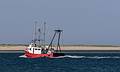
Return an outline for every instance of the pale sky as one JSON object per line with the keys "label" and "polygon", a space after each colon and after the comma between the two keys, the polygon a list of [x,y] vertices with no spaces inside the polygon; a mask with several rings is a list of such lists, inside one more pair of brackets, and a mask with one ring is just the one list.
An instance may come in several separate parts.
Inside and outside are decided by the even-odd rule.
{"label": "pale sky", "polygon": [[[28,43],[32,40],[32,36],[34,21],[38,21],[38,23],[43,25],[43,21],[46,21],[47,25],[47,37],[46,35],[47,42],[50,42],[50,38],[53,34],[53,30],[57,28],[60,28],[64,30],[62,37],[62,42],[66,44],[111,44],[120,45],[120,0],[0,0],[0,43],[20,43],[25,44],[23,43]],[[49,34],[50,37],[48,37]]]}

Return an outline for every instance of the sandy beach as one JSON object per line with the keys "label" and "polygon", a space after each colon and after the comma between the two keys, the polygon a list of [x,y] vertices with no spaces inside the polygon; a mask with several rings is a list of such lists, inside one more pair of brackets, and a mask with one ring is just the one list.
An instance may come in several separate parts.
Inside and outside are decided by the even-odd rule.
{"label": "sandy beach", "polygon": [[[116,50],[120,51],[120,46],[110,46],[112,47],[108,46],[76,46],[72,45],[74,46],[70,45],[71,46],[68,45],[66,46],[61,46],[61,49],[64,50],[101,50],[99,51],[104,50],[102,51],[107,50],[112,50],[110,51],[114,50],[112,51]],[[26,50],[24,49],[28,46],[20,46],[14,45],[16,46],[12,45],[8,46],[10,45],[0,45],[0,50],[13,50],[11,51],[16,50]]]}

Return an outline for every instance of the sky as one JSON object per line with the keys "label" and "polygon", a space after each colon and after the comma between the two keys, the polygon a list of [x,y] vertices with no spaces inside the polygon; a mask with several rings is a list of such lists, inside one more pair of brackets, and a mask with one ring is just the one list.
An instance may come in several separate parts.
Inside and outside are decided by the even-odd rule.
{"label": "sky", "polygon": [[47,25],[46,34],[46,41],[49,43],[54,32],[52,31],[55,29],[63,29],[62,37],[61,38],[61,42],[64,44],[105,44],[120,45],[120,4],[120,0],[0,0],[0,42],[1,44],[6,43],[13,43],[20,44],[29,43],[32,39],[33,30],[34,22],[37,21],[38,23],[38,27],[42,27],[43,26],[43,22],[46,21]]}

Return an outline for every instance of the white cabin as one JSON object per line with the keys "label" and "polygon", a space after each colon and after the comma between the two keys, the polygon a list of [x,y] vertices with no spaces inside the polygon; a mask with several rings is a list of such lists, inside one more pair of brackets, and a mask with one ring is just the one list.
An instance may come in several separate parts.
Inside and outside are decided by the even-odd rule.
{"label": "white cabin", "polygon": [[36,54],[42,54],[42,48],[40,47],[34,46],[32,42],[29,46],[28,48],[27,46],[27,50],[29,53]]}

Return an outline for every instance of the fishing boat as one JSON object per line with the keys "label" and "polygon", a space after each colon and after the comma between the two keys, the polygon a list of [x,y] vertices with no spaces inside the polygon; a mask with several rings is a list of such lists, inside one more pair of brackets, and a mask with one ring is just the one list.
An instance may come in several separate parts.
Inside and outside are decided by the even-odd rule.
{"label": "fishing boat", "polygon": [[[57,29],[59,30],[54,30],[55,32],[49,45],[45,44],[45,22],[44,25],[44,43],[42,46],[41,44],[40,40],[41,42],[40,37],[40,31],[41,33],[40,29],[38,29],[39,35],[38,37],[39,39],[36,38],[36,33],[37,35],[36,28],[36,24],[35,27],[34,37],[32,41],[29,45],[25,50],[25,56],[28,58],[39,58],[46,57],[51,58],[55,57],[64,56],[65,54],[61,52],[60,43],[61,32],[64,30]],[[56,46],[53,46],[53,42],[56,36],[58,36],[57,41],[58,39],[57,44]]]}

